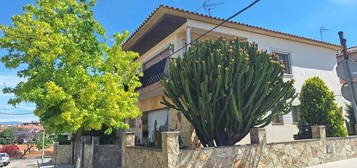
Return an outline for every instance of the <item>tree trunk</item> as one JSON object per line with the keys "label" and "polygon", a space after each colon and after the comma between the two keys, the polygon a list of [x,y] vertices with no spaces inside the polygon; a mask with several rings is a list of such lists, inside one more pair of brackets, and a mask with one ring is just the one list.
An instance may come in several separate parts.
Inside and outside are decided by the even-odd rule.
{"label": "tree trunk", "polygon": [[76,133],[75,137],[74,148],[74,164],[75,168],[82,168],[83,162],[82,164],[83,160],[83,143],[82,134],[83,130],[81,127]]}

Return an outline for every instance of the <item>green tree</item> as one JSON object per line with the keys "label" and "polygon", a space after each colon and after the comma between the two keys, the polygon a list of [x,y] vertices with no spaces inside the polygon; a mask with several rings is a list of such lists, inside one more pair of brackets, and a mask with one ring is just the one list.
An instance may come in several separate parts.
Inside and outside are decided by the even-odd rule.
{"label": "green tree", "polygon": [[332,91],[330,91],[326,85],[323,80],[318,77],[314,77],[305,81],[302,87],[301,93],[299,97],[300,103],[301,103],[299,107],[300,117],[301,120],[305,121],[311,125],[325,125],[326,127],[327,136],[333,137],[336,136],[347,136],[347,131],[344,125],[344,120],[342,112],[342,107],[338,107],[335,102],[335,97]]}
{"label": "green tree", "polygon": [[19,135],[20,132],[24,132],[25,130],[21,128],[11,127],[4,130],[0,133],[0,144],[22,144],[23,140]]}
{"label": "green tree", "polygon": [[356,129],[355,131],[355,126],[353,125],[357,124],[355,116],[352,105],[350,104],[346,104],[346,117],[348,120],[347,122],[348,126],[348,130],[350,135],[355,135],[357,131]]}
{"label": "green tree", "polygon": [[[44,147],[44,150],[45,149],[46,149],[51,146],[54,142],[54,138],[56,137],[52,136],[51,136],[43,138],[43,133],[38,133],[35,141],[34,142],[35,146],[36,144],[37,149],[41,149],[40,150]],[[43,140],[44,138],[44,142]],[[44,146],[42,145],[44,144]]]}
{"label": "green tree", "polygon": [[7,68],[20,68],[18,76],[27,80],[24,82],[20,82],[16,87],[3,89],[3,93],[13,93],[16,97],[8,101],[14,106],[21,102],[30,102],[36,104],[35,114],[40,117],[41,124],[50,132],[82,132],[79,130],[100,130],[103,125],[107,126],[107,133],[111,132],[112,128],[129,128],[124,119],[137,117],[141,114],[136,104],[139,95],[134,90],[141,85],[137,73],[140,64],[133,61],[139,54],[129,51],[123,51],[121,45],[129,33],[115,34],[113,44],[109,45],[104,29],[94,18],[92,7],[95,5],[95,0],[37,0],[36,5],[30,4],[23,7],[24,13],[12,17],[12,26],[0,25],[3,35],[0,39],[0,48],[9,51],[0,57]]}
{"label": "green tree", "polygon": [[292,102],[295,97],[295,90],[293,87],[293,81],[283,81],[284,67],[276,56],[269,54],[265,51],[259,50],[257,45],[253,43],[244,42],[237,40],[225,40],[221,38],[220,39],[211,41],[199,42],[195,44],[181,57],[171,60],[167,78],[162,83],[165,88],[164,94],[171,100],[164,99],[163,103],[170,108],[182,112],[194,128],[199,139],[204,146],[224,146],[233,145],[245,137],[253,127],[263,127],[269,124],[273,119],[290,111]]}

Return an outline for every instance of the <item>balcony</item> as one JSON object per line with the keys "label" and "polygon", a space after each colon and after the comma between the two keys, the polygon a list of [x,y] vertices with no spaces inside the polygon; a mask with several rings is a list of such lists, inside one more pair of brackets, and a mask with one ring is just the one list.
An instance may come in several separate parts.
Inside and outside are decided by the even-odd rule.
{"label": "balcony", "polygon": [[161,60],[147,69],[143,71],[144,76],[140,78],[140,81],[142,84],[141,88],[144,88],[148,86],[158,82],[162,79],[164,78],[165,74],[165,69],[168,58],[168,57]]}

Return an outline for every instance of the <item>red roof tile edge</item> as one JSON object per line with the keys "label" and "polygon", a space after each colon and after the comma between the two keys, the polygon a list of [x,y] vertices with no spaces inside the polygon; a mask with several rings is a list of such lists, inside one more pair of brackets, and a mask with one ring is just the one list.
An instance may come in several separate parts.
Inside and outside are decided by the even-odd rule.
{"label": "red roof tile edge", "polygon": [[[165,5],[161,5],[155,9],[144,21],[135,31],[135,32],[131,34],[128,38],[123,44],[123,46],[129,41],[130,41],[137,32],[153,17],[155,13],[159,11],[159,9],[164,8],[165,8],[182,12],[190,14],[197,15],[208,18],[222,21],[226,19],[210,16],[206,15],[195,12],[190,11],[178,8],[172,7]],[[332,46],[336,47],[340,47],[340,45],[335,44],[317,40],[305,37],[287,33],[277,31],[261,27],[251,25],[243,23],[232,21],[227,22],[230,23],[235,24],[247,27],[265,31],[283,35],[297,38],[310,41]]]}

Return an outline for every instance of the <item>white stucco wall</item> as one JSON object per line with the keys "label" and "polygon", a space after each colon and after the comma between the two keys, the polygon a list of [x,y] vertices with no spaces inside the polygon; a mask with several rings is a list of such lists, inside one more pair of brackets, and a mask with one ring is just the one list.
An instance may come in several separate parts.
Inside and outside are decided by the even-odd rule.
{"label": "white stucco wall", "polygon": [[[255,33],[248,32],[225,27],[219,27],[214,31],[217,32],[247,38],[251,42],[256,42],[260,49],[264,49],[270,52],[278,50],[279,51],[288,52],[290,55],[290,62],[291,60],[293,78],[295,81],[294,85],[297,90],[297,93],[300,93],[302,85],[306,79],[316,76],[320,77],[334,93],[338,104],[344,106],[345,101],[341,95],[341,91],[340,90],[341,86],[335,70],[337,64],[336,61],[336,51],[332,49],[317,46],[294,41],[273,37],[268,36]],[[200,29],[207,30],[211,29],[214,25],[209,24],[193,20],[188,20],[187,26]],[[299,102],[294,102],[297,104]]]}

